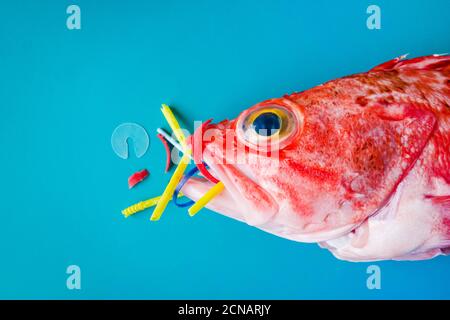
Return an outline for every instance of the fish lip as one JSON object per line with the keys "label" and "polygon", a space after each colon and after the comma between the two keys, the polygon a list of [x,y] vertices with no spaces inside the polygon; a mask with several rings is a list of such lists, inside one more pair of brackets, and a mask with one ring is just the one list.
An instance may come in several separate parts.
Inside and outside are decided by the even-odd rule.
{"label": "fish lip", "polygon": [[[243,218],[244,214],[237,209],[237,205],[235,201],[231,196],[226,188],[222,192],[208,203],[206,207],[211,210],[233,219],[243,222],[245,222]],[[181,190],[185,196],[195,201],[197,201],[203,196],[206,191],[213,187],[213,183],[203,177],[192,177]],[[195,186],[195,184],[201,184],[201,187]],[[186,190],[189,185],[190,189]],[[205,190],[198,190],[203,189]]]}
{"label": "fish lip", "polygon": [[[278,204],[268,191],[257,184],[252,177],[239,168],[237,165],[233,164],[222,165],[209,155],[209,152],[205,152],[204,159],[215,177],[224,184],[226,190],[235,203],[231,208],[227,206],[233,212],[239,215],[240,220],[245,222],[250,225],[260,227],[270,222],[279,210]],[[232,166],[234,170],[247,179],[249,184],[255,184],[257,190],[262,196],[261,198],[267,199],[271,204],[267,206],[267,210],[263,213],[259,212],[253,202],[245,197],[243,195],[239,190],[237,183],[233,182],[235,178],[232,173],[227,173],[227,166]]]}

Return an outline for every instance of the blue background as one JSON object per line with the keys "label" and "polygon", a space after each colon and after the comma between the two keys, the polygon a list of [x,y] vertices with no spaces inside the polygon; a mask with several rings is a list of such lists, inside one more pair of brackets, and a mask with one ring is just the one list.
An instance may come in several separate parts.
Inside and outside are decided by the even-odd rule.
{"label": "blue background", "polygon": [[[163,101],[175,107],[185,126],[191,128],[193,120],[234,118],[239,112],[262,100],[309,88],[331,79],[362,71],[404,53],[416,56],[450,51],[449,0],[384,1],[196,1],[4,1],[0,5],[0,247],[0,298],[255,298],[326,298],[348,299],[450,298],[450,257],[418,262],[378,262],[382,272],[382,290],[367,290],[366,283],[368,263],[344,263],[313,244],[301,244],[276,237],[206,210],[191,219],[184,210],[170,205],[160,222],[149,222],[150,210],[124,220],[119,210],[137,201],[160,194],[170,177],[164,174],[165,150],[155,136],[155,128],[166,124],[158,108]],[[151,137],[151,147],[143,158],[122,160],[113,153],[109,140],[115,127],[124,122],[137,122],[145,127]],[[366,29],[366,7],[374,2],[382,9],[382,29],[373,31]],[[72,264],[80,265],[82,274],[82,290],[66,289],[66,267]],[[66,29],[66,7],[73,3],[81,7],[82,30]],[[152,176],[130,192],[127,187],[127,178],[132,172],[147,167]]]}

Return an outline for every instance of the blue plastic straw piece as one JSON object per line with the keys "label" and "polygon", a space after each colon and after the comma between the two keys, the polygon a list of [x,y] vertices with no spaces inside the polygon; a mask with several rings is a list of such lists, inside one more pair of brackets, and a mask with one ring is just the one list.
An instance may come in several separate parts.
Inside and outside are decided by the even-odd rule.
{"label": "blue plastic straw piece", "polygon": [[173,203],[179,207],[187,207],[192,205],[195,203],[192,199],[184,203],[178,203],[178,195],[184,185],[192,176],[196,174],[199,170],[196,166],[186,173],[178,184],[174,192],[172,200],[173,200]]}

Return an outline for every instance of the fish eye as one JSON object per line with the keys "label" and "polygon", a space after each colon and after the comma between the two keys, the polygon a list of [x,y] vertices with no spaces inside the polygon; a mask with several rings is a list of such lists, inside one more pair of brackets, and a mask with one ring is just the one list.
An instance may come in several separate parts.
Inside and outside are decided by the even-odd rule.
{"label": "fish eye", "polygon": [[242,114],[238,120],[236,127],[238,136],[245,144],[254,149],[260,150],[268,148],[280,148],[292,141],[292,137],[298,132],[299,117],[292,111],[286,107],[277,105],[261,105]]}

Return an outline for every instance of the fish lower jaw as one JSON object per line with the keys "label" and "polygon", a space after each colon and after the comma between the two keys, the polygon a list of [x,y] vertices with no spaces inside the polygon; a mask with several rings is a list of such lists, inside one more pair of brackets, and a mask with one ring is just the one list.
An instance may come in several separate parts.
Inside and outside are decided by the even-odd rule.
{"label": "fish lower jaw", "polygon": [[345,235],[349,233],[353,230],[358,227],[358,224],[354,224],[346,225],[335,228],[331,228],[324,230],[310,232],[306,232],[289,226],[278,224],[275,220],[263,226],[259,226],[258,228],[269,233],[282,237],[286,239],[298,242],[309,243],[314,243],[326,241],[333,239],[338,238]]}

